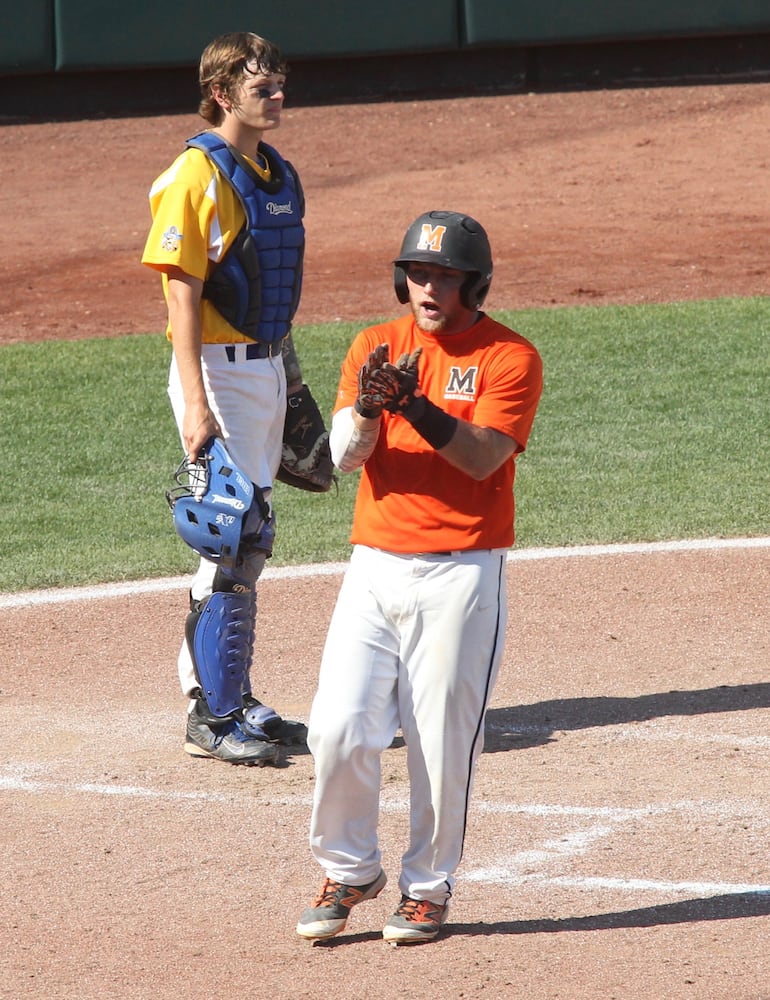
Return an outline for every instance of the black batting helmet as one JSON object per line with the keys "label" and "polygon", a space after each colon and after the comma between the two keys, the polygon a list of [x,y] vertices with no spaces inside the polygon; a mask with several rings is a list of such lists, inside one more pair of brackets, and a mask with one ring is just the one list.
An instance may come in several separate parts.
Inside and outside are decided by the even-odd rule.
{"label": "black batting helmet", "polygon": [[420,216],[411,224],[405,235],[399,256],[394,260],[394,284],[397,297],[402,304],[409,300],[405,265],[411,262],[422,262],[468,272],[468,278],[461,287],[461,302],[469,309],[480,308],[490,287],[493,270],[490,244],[484,228],[470,216],[448,211],[431,211]]}

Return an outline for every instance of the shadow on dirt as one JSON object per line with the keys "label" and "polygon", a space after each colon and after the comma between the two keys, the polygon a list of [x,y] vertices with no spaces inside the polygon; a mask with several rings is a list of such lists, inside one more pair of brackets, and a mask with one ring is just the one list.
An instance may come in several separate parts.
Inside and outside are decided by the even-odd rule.
{"label": "shadow on dirt", "polygon": [[491,923],[448,924],[444,932],[448,936],[479,936],[598,931],[622,928],[636,928],[709,921],[762,917],[770,915],[770,892],[748,892],[722,895],[706,898],[697,898],[661,905],[607,913],[557,919],[506,921]]}
{"label": "shadow on dirt", "polygon": [[725,686],[692,691],[675,691],[626,698],[610,697],[559,699],[519,706],[491,709],[486,713],[485,752],[492,753],[547,744],[554,733],[644,721],[671,716],[686,716],[743,711],[770,707],[770,682],[749,685]]}
{"label": "shadow on dirt", "polygon": [[[554,919],[500,921],[493,923],[448,923],[442,933],[440,938],[555,933],[603,931],[624,928],[640,928],[711,921],[763,917],[770,915],[770,893],[762,891],[719,895],[707,898],[693,898],[672,903],[629,910]],[[336,948],[366,941],[382,940],[380,931],[365,931],[314,942],[313,948]]]}

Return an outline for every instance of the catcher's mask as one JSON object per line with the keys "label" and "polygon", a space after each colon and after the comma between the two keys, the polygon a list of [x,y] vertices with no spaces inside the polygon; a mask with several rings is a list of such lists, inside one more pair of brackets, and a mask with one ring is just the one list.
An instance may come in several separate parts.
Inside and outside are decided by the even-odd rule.
{"label": "catcher's mask", "polygon": [[191,548],[203,557],[228,568],[236,567],[245,550],[259,539],[266,517],[266,505],[260,492],[233,461],[220,438],[211,438],[204,446],[196,462],[191,462],[186,456],[173,475],[178,486],[165,492],[172,511],[176,531]]}
{"label": "catcher's mask", "polygon": [[411,262],[423,262],[467,272],[468,277],[460,288],[461,303],[468,309],[479,309],[483,303],[490,286],[493,270],[490,244],[486,233],[482,226],[471,217],[459,213],[446,211],[431,211],[420,216],[411,224],[405,235],[399,256],[394,260],[394,284],[397,297],[402,304],[408,302],[409,297],[406,279],[406,265]]}

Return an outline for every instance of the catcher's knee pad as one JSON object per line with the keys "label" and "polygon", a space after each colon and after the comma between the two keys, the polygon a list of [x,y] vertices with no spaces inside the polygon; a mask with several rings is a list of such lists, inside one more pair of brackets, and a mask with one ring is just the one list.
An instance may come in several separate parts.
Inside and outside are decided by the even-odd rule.
{"label": "catcher's knee pad", "polygon": [[263,571],[266,560],[272,556],[276,526],[275,516],[262,488],[255,487],[255,500],[244,521],[244,530],[238,550],[237,559],[233,570],[225,569],[225,572],[235,575],[253,584]]}
{"label": "catcher's knee pad", "polygon": [[227,591],[253,587],[263,570],[267,559],[271,557],[275,534],[275,516],[261,489],[255,486],[255,500],[244,521],[244,530],[237,549],[236,557],[232,565],[222,563],[217,566],[213,589]]}
{"label": "catcher's knee pad", "polygon": [[196,676],[209,709],[216,717],[225,717],[242,708],[244,690],[248,688],[248,676],[251,664],[256,614],[256,593],[250,589],[237,592],[216,591],[192,610],[187,619],[186,636]]}

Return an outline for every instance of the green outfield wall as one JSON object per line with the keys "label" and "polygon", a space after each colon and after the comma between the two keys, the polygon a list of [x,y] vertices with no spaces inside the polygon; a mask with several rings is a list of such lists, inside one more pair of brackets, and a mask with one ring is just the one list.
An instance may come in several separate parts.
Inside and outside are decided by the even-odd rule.
{"label": "green outfield wall", "polygon": [[55,70],[54,0],[24,0],[24,4],[0,0],[0,74],[40,73]]}
{"label": "green outfield wall", "polygon": [[105,4],[96,0],[54,0],[57,71],[110,68],[153,67],[196,64],[203,48],[213,38],[226,31],[253,30],[277,43],[288,58],[326,58],[437,49],[452,50],[460,46],[456,0],[392,0],[370,5],[358,0],[282,0],[274,4],[256,4],[251,0],[225,0],[213,5],[210,0],[186,0],[182,3],[139,0],[117,6],[105,16]]}
{"label": "green outfield wall", "polygon": [[467,45],[511,45],[522,46],[682,37],[763,33],[770,30],[770,0],[624,0],[534,0],[462,0],[464,20],[463,42]]}
{"label": "green outfield wall", "polygon": [[630,0],[626,3],[610,0],[396,0],[371,5],[358,0],[286,0],[273,4],[255,5],[253,0],[174,0],[131,0],[130,4],[95,0],[0,0],[0,75],[93,70],[120,70],[194,65],[207,41],[225,31],[250,28],[276,41],[290,59],[319,59],[458,51],[487,46],[520,47],[585,42],[770,33],[770,0]]}

